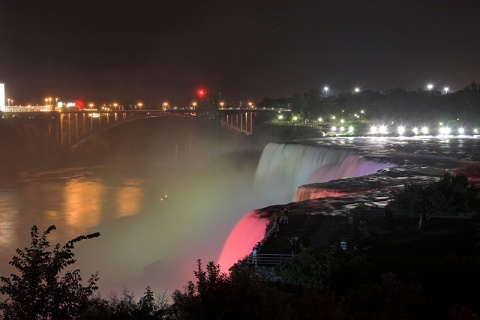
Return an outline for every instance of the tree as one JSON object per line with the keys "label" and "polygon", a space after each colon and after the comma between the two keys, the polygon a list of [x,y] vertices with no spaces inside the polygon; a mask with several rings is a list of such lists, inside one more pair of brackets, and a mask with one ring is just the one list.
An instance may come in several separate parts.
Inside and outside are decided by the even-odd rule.
{"label": "tree", "polygon": [[477,199],[478,189],[469,183],[467,177],[461,174],[453,176],[446,172],[445,175],[437,182],[426,185],[415,183],[406,183],[403,189],[393,193],[394,199],[386,206],[390,210],[401,210],[410,213],[418,214],[420,219],[419,228],[421,228],[426,219],[432,215],[438,213],[453,215],[461,213],[474,212],[478,211],[480,207],[479,199]]}
{"label": "tree", "polygon": [[398,280],[395,274],[391,273],[386,273],[381,275],[381,282],[370,283],[362,285],[351,293],[349,297],[348,302],[355,319],[420,319],[416,313],[414,307],[425,303],[425,299],[421,293],[421,285],[414,283],[404,283]]}
{"label": "tree", "polygon": [[266,287],[262,282],[256,279],[252,269],[243,269],[239,268],[234,272],[230,276],[220,271],[219,265],[215,265],[212,261],[208,263],[204,271],[201,260],[197,260],[197,271],[194,271],[196,282],[189,281],[183,292],[176,290],[172,296],[173,300],[172,311],[174,319],[280,319],[285,318],[285,314],[279,294],[275,291]]}
{"label": "tree", "polygon": [[99,237],[99,232],[77,237],[69,241],[64,245],[56,244],[53,249],[47,237],[56,227],[52,224],[40,237],[36,226],[31,227],[31,243],[29,248],[16,249],[16,254],[9,263],[19,271],[19,275],[13,274],[9,277],[0,277],[1,286],[0,293],[5,295],[6,299],[0,302],[0,308],[3,312],[4,319],[30,320],[35,319],[77,319],[80,311],[87,306],[89,298],[97,288],[98,273],[91,275],[86,286],[83,285],[80,270],[64,271],[65,268],[75,263],[73,250],[76,244],[83,240]]}

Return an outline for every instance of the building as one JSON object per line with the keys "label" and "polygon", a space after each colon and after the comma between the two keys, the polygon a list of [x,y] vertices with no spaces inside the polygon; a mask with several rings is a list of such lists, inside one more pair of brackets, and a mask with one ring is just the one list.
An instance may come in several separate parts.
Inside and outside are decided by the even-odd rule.
{"label": "building", "polygon": [[3,83],[0,83],[0,110],[1,112],[5,112],[6,108],[5,107],[5,87]]}

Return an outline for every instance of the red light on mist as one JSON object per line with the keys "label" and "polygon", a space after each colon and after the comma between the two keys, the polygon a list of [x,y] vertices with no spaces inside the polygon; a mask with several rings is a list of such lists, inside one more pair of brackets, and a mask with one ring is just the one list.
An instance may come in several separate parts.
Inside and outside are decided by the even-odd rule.
{"label": "red light on mist", "polygon": [[197,92],[197,96],[200,98],[204,98],[206,94],[206,91],[203,89],[198,89]]}
{"label": "red light on mist", "polygon": [[84,104],[83,101],[79,100],[76,100],[75,103],[75,107],[80,108],[82,108]]}
{"label": "red light on mist", "polygon": [[250,254],[254,245],[263,239],[265,232],[265,227],[269,220],[266,218],[260,218],[256,210],[247,213],[240,219],[230,233],[222,249],[222,251],[218,259],[218,264],[220,265],[222,272],[227,272],[230,267],[239,260]]}

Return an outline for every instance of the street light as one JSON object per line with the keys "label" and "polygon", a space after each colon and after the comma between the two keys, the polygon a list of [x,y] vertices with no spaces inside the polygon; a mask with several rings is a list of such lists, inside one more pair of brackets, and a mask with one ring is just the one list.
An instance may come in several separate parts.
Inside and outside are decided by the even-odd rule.
{"label": "street light", "polygon": [[357,86],[354,90],[355,94],[356,93],[360,92],[360,90]]}
{"label": "street light", "polygon": [[115,111],[117,108],[118,104],[117,103],[113,103],[114,109]]}
{"label": "street light", "polygon": [[444,87],[445,94],[448,94],[449,88],[450,87]]}
{"label": "street light", "polygon": [[328,96],[328,92],[329,88],[328,86],[325,86],[324,89],[326,97]]}
{"label": "street light", "polygon": [[138,102],[137,104],[140,110],[143,106],[143,103],[142,102]]}
{"label": "street light", "polygon": [[224,109],[223,108],[224,106],[224,102],[220,102],[220,108]]}
{"label": "street light", "polygon": [[164,102],[163,105],[164,110],[166,110],[168,106],[168,102]]}
{"label": "street light", "polygon": [[433,87],[433,84],[427,84],[427,88],[429,91],[433,89],[434,85]]}

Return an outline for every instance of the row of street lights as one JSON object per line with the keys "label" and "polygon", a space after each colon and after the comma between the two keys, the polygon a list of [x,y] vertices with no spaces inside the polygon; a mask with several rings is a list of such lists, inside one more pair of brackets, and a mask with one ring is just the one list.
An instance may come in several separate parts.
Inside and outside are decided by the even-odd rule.
{"label": "row of street lights", "polygon": [[[429,91],[431,91],[434,87],[434,85],[430,83],[428,84],[426,85],[428,86],[426,86]],[[447,93],[451,90],[450,89],[449,87],[444,87],[443,90],[445,94],[449,94]]]}

